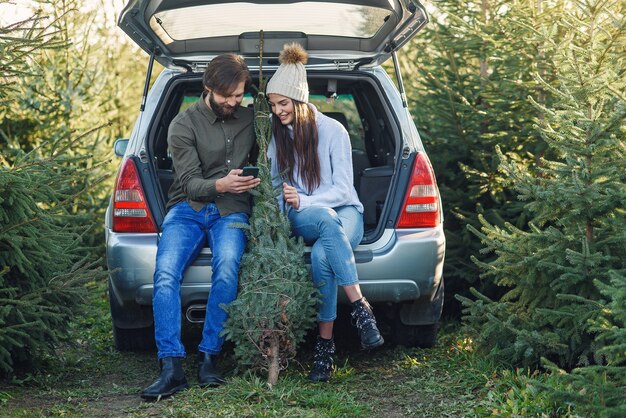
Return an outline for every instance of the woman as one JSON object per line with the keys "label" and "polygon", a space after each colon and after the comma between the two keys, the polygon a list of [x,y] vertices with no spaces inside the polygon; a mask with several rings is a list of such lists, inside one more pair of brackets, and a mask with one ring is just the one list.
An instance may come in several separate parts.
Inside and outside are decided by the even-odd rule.
{"label": "woman", "polygon": [[362,295],[358,280],[353,250],[363,238],[363,207],[352,184],[353,179],[350,143],[348,133],[340,123],[324,115],[308,102],[308,87],[305,66],[308,57],[304,49],[297,44],[285,45],[280,55],[280,66],[267,85],[266,92],[273,113],[272,122],[273,137],[268,149],[268,156],[272,162],[271,173],[278,187],[283,177],[281,203],[282,208],[286,210],[294,235],[302,237],[307,245],[312,245],[311,259],[313,281],[320,291],[321,295],[318,317],[319,334],[314,348],[314,364],[309,378],[313,381],[327,381],[331,374],[335,349],[333,337],[333,325],[336,318],[337,286],[342,286],[352,305],[352,319],[358,330],[362,347],[368,349],[379,347],[384,341],[379,331],[370,305]]}

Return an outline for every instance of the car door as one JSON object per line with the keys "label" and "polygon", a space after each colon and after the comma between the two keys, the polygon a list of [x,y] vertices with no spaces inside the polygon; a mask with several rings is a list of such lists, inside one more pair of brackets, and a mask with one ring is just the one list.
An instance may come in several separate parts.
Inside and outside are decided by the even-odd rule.
{"label": "car door", "polygon": [[181,67],[196,70],[220,53],[231,52],[244,56],[252,67],[258,66],[261,49],[267,66],[277,65],[276,57],[286,42],[298,42],[309,52],[309,66],[323,66],[351,68],[363,65],[378,65],[386,60],[424,26],[428,20],[424,7],[416,0],[352,0],[329,1],[259,1],[161,0],[130,0],[121,13],[118,24],[125,33],[145,51],[166,67]]}

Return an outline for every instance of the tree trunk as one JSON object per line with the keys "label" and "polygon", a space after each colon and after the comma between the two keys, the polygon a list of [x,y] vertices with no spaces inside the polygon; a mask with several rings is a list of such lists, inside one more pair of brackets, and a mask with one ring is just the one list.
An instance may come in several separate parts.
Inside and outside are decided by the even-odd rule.
{"label": "tree trunk", "polygon": [[272,388],[276,384],[278,377],[280,369],[279,356],[280,347],[279,346],[279,339],[278,334],[274,333],[271,337],[270,344],[270,352],[269,356],[270,358],[270,362],[268,372],[268,385]]}

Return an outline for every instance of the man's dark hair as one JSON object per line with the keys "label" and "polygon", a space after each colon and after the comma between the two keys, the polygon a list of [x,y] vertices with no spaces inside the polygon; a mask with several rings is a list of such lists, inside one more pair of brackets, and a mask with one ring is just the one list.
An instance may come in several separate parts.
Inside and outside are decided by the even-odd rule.
{"label": "man's dark hair", "polygon": [[220,55],[215,58],[209,63],[203,76],[203,85],[205,89],[209,89],[221,95],[226,96],[230,95],[236,88],[239,83],[244,82],[247,90],[252,81],[248,68],[244,60],[241,56],[230,53]]}

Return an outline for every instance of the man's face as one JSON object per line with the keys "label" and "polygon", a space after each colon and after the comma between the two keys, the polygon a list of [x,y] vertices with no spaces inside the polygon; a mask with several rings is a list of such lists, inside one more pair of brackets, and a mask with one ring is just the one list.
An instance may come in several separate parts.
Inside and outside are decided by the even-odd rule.
{"label": "man's face", "polygon": [[207,103],[218,118],[222,119],[226,119],[230,118],[242,102],[245,88],[245,82],[241,81],[237,86],[230,94],[226,96],[216,92],[217,91],[209,90],[207,97]]}

